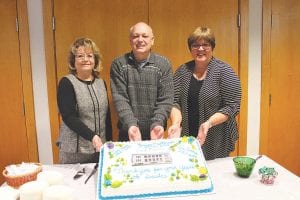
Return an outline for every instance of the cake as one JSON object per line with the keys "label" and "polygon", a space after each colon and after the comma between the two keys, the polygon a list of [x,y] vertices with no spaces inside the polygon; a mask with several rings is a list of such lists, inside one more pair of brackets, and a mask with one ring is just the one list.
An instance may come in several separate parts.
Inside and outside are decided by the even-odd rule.
{"label": "cake", "polygon": [[185,136],[181,138],[132,142],[107,142],[100,151],[100,155],[98,172],[97,195],[97,199],[130,199],[151,198],[207,194],[213,192],[214,188],[199,142],[193,137]]}

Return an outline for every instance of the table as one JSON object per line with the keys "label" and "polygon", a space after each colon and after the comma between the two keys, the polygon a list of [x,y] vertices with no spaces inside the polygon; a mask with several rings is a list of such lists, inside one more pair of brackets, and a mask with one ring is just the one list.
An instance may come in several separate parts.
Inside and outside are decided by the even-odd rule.
{"label": "table", "polygon": [[[253,170],[252,175],[248,178],[241,178],[236,175],[234,166],[232,158],[224,158],[212,160],[207,162],[210,171],[216,188],[216,193],[200,199],[218,200],[231,199],[256,200],[263,200],[267,199],[274,200],[300,200],[300,178],[266,156],[264,156],[258,160]],[[273,185],[266,185],[261,183],[258,171],[262,166],[274,167],[278,174]],[[249,156],[255,158],[258,156]]]}
{"label": "table", "polygon": [[[236,199],[251,200],[263,200],[267,199],[278,200],[300,200],[300,178],[266,156],[262,156],[257,162],[251,176],[248,178],[241,178],[236,175],[234,165],[231,157],[212,160],[207,162],[208,168],[214,183],[215,191],[213,194],[208,194],[197,196],[190,196],[171,198],[172,199],[185,200],[190,199],[213,200],[232,200]],[[78,200],[92,200],[96,199],[97,183],[97,173],[90,178],[86,185],[84,182],[94,166],[94,164],[86,164],[82,165],[76,164],[78,165],[44,165],[42,170],[54,170],[63,173],[65,184],[72,187],[75,195]],[[261,183],[258,173],[258,169],[264,166],[273,167],[279,173],[273,185],[266,185]],[[74,181],[73,178],[77,171],[83,167],[86,169],[86,174]],[[170,200],[170,198],[161,198],[161,200]],[[255,158],[258,156],[249,156]]]}

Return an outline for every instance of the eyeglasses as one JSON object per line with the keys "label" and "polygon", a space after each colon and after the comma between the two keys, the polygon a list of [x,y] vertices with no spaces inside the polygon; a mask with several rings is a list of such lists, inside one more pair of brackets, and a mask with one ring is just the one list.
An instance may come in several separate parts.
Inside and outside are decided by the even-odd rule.
{"label": "eyeglasses", "polygon": [[191,47],[192,50],[197,50],[201,47],[203,48],[201,49],[207,50],[212,46],[208,43],[204,43],[202,44],[192,44]]}
{"label": "eyeglasses", "polygon": [[77,60],[86,60],[84,59],[90,60],[94,59],[94,54],[76,54],[75,57]]}

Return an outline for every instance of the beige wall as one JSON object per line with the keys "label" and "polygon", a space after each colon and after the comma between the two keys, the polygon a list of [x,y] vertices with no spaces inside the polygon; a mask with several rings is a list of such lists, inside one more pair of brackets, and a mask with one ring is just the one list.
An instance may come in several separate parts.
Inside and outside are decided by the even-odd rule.
{"label": "beige wall", "polygon": [[[249,0],[249,40],[248,75],[248,111],[247,134],[247,155],[255,155],[259,153],[259,148],[260,118],[260,112],[261,90],[261,58],[262,28],[262,0]],[[250,98],[255,97],[257,98]]]}

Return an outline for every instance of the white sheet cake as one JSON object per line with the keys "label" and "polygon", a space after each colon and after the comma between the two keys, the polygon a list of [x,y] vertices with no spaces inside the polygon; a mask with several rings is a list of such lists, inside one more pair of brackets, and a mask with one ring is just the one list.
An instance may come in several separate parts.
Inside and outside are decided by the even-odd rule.
{"label": "white sheet cake", "polygon": [[183,137],[181,138],[146,141],[134,142],[109,142],[105,144],[100,153],[97,190],[97,199],[128,199],[151,198],[190,195],[196,195],[212,193],[214,188],[199,142],[193,137]]}

